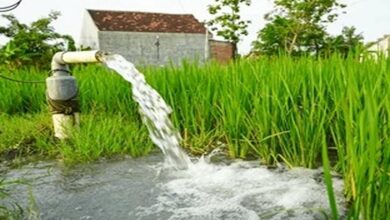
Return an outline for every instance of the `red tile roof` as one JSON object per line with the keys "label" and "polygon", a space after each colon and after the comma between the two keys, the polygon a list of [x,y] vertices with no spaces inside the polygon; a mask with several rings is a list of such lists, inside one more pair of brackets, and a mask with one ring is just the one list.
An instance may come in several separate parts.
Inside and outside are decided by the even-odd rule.
{"label": "red tile roof", "polygon": [[155,32],[178,33],[200,33],[204,34],[206,30],[204,26],[192,15],[188,14],[168,14],[158,13],[136,12],[114,11],[88,10],[89,14],[99,30],[104,31],[115,31],[138,32]]}

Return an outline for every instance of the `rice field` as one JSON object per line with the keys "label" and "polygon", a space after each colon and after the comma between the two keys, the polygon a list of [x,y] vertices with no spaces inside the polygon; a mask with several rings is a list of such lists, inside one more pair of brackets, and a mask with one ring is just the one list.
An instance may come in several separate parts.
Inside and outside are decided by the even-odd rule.
{"label": "rice field", "polygon": [[[390,109],[390,59],[360,61],[352,56],[346,59],[335,56],[325,59],[279,57],[254,60],[244,60],[224,66],[213,63],[203,65],[185,62],[179,67],[170,66],[161,68],[147,67],[140,69],[145,73],[147,80],[173,108],[172,120],[183,136],[182,146],[193,155],[202,155],[219,146],[232,158],[257,159],[266,165],[281,162],[291,167],[298,166],[313,168],[322,166],[324,170],[324,180],[328,186],[329,199],[332,204],[331,170],[339,172],[345,180],[345,196],[350,202],[349,219],[385,219],[390,209]],[[103,157],[118,155],[144,156],[155,149],[139,117],[136,104],[132,101],[131,88],[122,78],[101,65],[74,66],[72,71],[79,83],[82,118],[80,130],[72,133],[72,138],[65,142],[59,142],[52,138],[51,119],[46,105],[44,84],[21,84],[0,80],[0,159],[22,158],[28,155],[49,158],[56,158],[72,163],[90,161]],[[26,69],[15,72],[1,71],[14,78],[29,80],[44,80],[46,73],[32,69]],[[337,219],[337,209],[333,208],[333,218]]]}

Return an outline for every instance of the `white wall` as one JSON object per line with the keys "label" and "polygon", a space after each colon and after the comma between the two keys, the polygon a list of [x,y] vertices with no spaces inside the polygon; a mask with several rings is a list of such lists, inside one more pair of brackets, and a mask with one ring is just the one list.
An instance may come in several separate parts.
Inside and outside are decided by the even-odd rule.
{"label": "white wall", "polygon": [[386,36],[388,37],[385,37],[381,39],[373,45],[367,49],[370,51],[381,52],[387,52],[390,48],[390,36]]}
{"label": "white wall", "polygon": [[[168,63],[172,61],[173,63],[178,64],[184,59],[204,61],[205,57],[205,42],[206,34],[169,33],[158,33],[136,32],[117,32],[99,31],[99,49],[120,54],[130,61],[136,64],[146,64],[159,65]],[[159,37],[160,46],[159,47],[159,59],[157,56],[156,37]]]}
{"label": "white wall", "polygon": [[80,45],[82,45],[84,47],[89,47],[92,49],[99,49],[98,29],[92,19],[88,11],[85,11],[84,13],[82,27],[80,39]]}

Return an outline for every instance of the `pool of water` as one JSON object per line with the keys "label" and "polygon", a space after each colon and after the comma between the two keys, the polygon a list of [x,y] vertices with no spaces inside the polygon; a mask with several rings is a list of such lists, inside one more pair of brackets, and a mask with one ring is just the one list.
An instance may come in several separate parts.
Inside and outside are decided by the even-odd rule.
{"label": "pool of water", "polygon": [[[103,161],[70,168],[56,162],[40,162],[26,165],[17,169],[10,169],[2,173],[8,180],[17,179],[22,179],[29,183],[15,186],[11,189],[12,198],[25,208],[31,206],[30,193],[35,201],[36,211],[42,219],[140,219],[144,220],[187,219],[212,219],[237,220],[260,219],[326,219],[325,214],[330,214],[326,190],[322,178],[321,170],[312,170],[300,168],[295,168],[291,170],[281,167],[274,169],[269,169],[254,162],[232,161],[228,163],[210,163],[205,159],[195,159],[193,166],[186,170],[174,170],[165,166],[162,153],[143,158]],[[345,202],[343,198],[343,180],[334,176],[333,180],[340,214],[345,213]]]}

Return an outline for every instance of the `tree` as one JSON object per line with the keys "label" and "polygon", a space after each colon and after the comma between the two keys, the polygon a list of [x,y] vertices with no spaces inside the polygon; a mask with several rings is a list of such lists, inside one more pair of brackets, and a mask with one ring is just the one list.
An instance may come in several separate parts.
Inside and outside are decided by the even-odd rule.
{"label": "tree", "polygon": [[356,32],[356,28],[352,26],[353,27],[344,27],[341,34],[335,37],[329,37],[327,40],[327,44],[328,44],[326,52],[328,54],[337,52],[338,53],[339,53],[345,57],[349,54],[355,54],[359,52],[364,48],[363,37],[361,34],[357,34]]}
{"label": "tree", "polygon": [[10,39],[7,44],[0,49],[0,59],[11,68],[16,68],[25,65],[32,65],[37,67],[41,67],[50,65],[50,61],[55,52],[66,50],[75,50],[75,44],[73,38],[68,35],[63,35],[56,33],[50,24],[60,16],[60,12],[51,12],[48,17],[39,19],[33,22],[29,25],[24,24],[19,22],[14,15],[3,15],[1,16],[9,21],[8,26],[0,26],[0,33]]}
{"label": "tree", "polygon": [[240,40],[242,36],[248,35],[247,28],[250,21],[246,20],[242,20],[240,14],[240,6],[243,4],[250,7],[251,1],[249,0],[215,0],[214,4],[208,6],[208,10],[210,14],[216,16],[207,23],[211,28],[212,31],[217,31],[217,35],[222,37],[233,44],[233,54],[235,59],[237,53],[237,45]]}
{"label": "tree", "polygon": [[346,6],[337,2],[337,0],[275,0],[276,9],[268,14],[264,18],[270,22],[262,29],[258,33],[258,39],[253,44],[254,51],[270,55],[282,52],[292,55],[313,54],[319,54],[322,49],[326,46],[326,41],[327,33],[325,29],[325,24],[334,22],[338,18],[337,10],[346,7]]}

